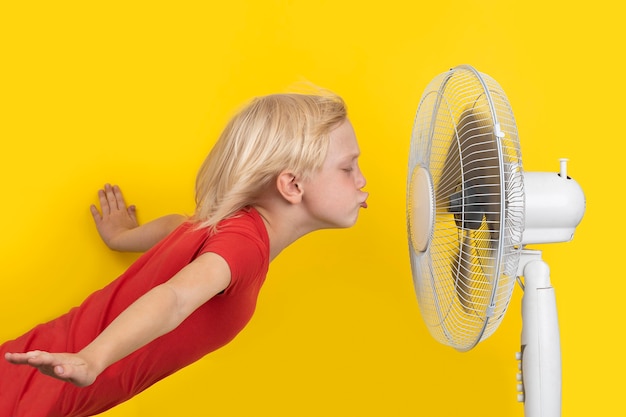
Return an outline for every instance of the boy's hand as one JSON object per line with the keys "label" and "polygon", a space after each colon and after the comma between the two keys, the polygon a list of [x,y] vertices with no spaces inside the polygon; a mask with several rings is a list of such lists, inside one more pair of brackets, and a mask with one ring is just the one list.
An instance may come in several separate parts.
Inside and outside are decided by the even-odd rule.
{"label": "boy's hand", "polygon": [[77,354],[61,353],[50,353],[42,351],[33,351],[25,353],[5,353],[5,359],[9,362],[18,365],[28,365],[36,368],[42,373],[49,376],[63,381],[68,382],[80,387],[84,387],[92,384],[95,380],[98,373],[93,371],[86,361]]}
{"label": "boy's hand", "polygon": [[98,191],[100,210],[94,205],[89,206],[98,231],[102,239],[107,246],[114,250],[125,250],[120,245],[120,239],[124,233],[139,226],[136,216],[136,210],[134,204],[127,207],[121,191],[117,185],[113,186],[106,184],[103,190]]}
{"label": "boy's hand", "polygon": [[90,207],[97,229],[103,241],[110,249],[125,252],[144,252],[152,247],[186,220],[185,216],[174,214],[166,215],[141,225],[137,222],[135,205],[127,206],[119,187],[106,184],[103,190],[98,190],[100,210],[94,205]]}

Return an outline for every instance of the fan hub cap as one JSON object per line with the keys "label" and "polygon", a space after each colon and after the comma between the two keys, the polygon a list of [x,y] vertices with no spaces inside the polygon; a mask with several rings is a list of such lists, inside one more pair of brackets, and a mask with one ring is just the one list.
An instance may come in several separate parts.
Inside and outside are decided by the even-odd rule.
{"label": "fan hub cap", "polygon": [[414,170],[409,185],[409,205],[408,212],[410,237],[413,248],[418,252],[422,253],[426,251],[431,240],[434,226],[434,190],[431,176],[428,170],[421,166],[417,166]]}

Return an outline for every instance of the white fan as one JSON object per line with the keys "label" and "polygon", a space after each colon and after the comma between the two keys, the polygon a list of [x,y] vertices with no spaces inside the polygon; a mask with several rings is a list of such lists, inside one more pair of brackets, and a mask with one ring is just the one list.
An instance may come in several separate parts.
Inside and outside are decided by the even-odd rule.
{"label": "white fan", "polygon": [[525,415],[529,417],[555,417],[561,414],[561,372],[560,341],[554,291],[550,283],[548,266],[541,258],[541,252],[527,249],[526,244],[570,241],[585,211],[585,197],[579,185],[567,175],[566,160],[561,160],[559,172],[523,172],[517,128],[507,97],[495,80],[469,66],[459,66],[434,78],[423,93],[417,112],[412,135],[407,182],[407,224],[411,264],[416,294],[424,321],[435,339],[460,351],[468,351],[496,330],[506,312],[516,280],[523,289],[521,350],[518,354],[521,371],[518,375],[518,400],[524,402]]}

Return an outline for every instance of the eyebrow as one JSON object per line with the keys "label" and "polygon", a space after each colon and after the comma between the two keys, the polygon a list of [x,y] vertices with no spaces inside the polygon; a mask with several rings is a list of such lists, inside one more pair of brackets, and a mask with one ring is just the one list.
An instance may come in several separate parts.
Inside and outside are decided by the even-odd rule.
{"label": "eyebrow", "polygon": [[344,160],[352,160],[356,159],[360,157],[360,152],[355,152],[357,153],[353,153],[349,154],[342,158]]}

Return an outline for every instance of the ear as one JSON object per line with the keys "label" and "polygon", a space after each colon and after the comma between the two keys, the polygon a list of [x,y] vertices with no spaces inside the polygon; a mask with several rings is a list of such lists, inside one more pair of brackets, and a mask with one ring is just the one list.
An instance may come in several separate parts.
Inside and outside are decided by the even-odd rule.
{"label": "ear", "polygon": [[278,175],[276,182],[277,189],[281,196],[291,204],[295,204],[299,203],[302,199],[302,189],[300,184],[296,176],[293,172],[289,171],[283,171]]}

